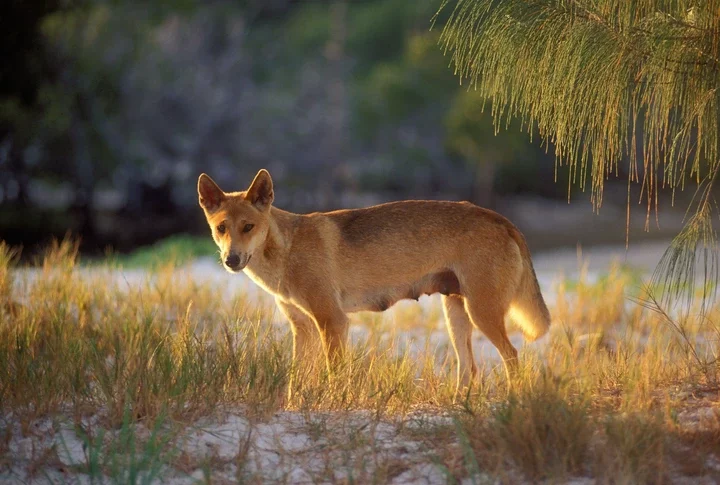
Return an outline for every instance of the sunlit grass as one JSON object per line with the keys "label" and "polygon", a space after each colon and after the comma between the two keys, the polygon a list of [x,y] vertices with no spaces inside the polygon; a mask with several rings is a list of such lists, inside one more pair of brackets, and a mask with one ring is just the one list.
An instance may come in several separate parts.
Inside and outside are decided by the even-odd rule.
{"label": "sunlit grass", "polygon": [[[277,325],[278,313],[268,304],[239,294],[226,299],[226,289],[184,278],[172,264],[159,265],[138,285],[114,277],[112,265],[88,272],[77,269],[77,246],[68,240],[51,247],[35,272],[18,268],[14,251],[0,245],[0,478],[16,458],[9,448],[13,433],[32,434],[31,424],[45,419],[73,428],[83,443],[82,462],[70,470],[96,481],[136,483],[202,468],[205,481],[219,468],[234,463],[237,480],[263,481],[241,445],[232,459],[202,461],[177,447],[178,436],[200,419],[228,412],[240,413],[249,423],[263,423],[282,410],[304,417],[304,433],[322,444],[326,466],[314,479],[329,480],[341,456],[345,475],[384,482],[408,469],[400,458],[381,454],[378,442],[366,430],[391,422],[402,436],[424,444],[433,464],[451,481],[484,474],[504,482],[568,479],[577,476],[595,477],[602,483],[657,483],[672,480],[673,474],[696,476],[715,473],[708,460],[720,458],[720,414],[696,416],[698,409],[718,409],[719,313],[679,320],[628,302],[627,294],[636,295],[637,277],[615,266],[598,282],[590,282],[583,272],[578,281],[557,284],[551,334],[542,341],[521,350],[521,372],[509,383],[496,362],[481,363],[481,378],[472,388],[455,397],[453,363],[429,337],[441,329],[441,309],[405,306],[387,315],[362,314],[353,321],[367,330],[332,375],[322,371],[295,376],[293,398],[287,401],[286,387],[291,380],[291,340],[286,325]],[[60,440],[52,452],[36,455],[24,465],[28,477],[58,463],[64,443]],[[402,334],[417,330],[426,342],[413,350],[400,340]],[[371,461],[358,459],[355,450],[375,450]],[[445,416],[449,419],[435,423],[427,416]]]}

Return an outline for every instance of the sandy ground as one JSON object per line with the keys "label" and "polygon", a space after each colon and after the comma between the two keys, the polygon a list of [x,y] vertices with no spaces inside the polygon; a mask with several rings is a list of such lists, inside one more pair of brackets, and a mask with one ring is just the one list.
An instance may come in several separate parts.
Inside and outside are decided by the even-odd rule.
{"label": "sandy ground", "polygon": [[[447,483],[447,478],[435,455],[437,451],[412,434],[413,426],[452,426],[451,418],[431,409],[419,409],[409,415],[390,419],[372,420],[367,412],[353,412],[336,415],[325,413],[280,412],[261,421],[252,422],[238,409],[218,410],[217,416],[209,416],[187,428],[172,447],[186,465],[183,470],[160,471],[163,483],[179,484],[204,483],[209,469],[215,483],[232,483],[245,480],[278,483],[303,483],[364,482],[357,470],[365,470],[365,478],[371,477],[377,467],[390,467],[389,482],[396,484],[424,483],[433,484]],[[9,452],[16,463],[8,470],[0,470],[0,483],[89,483],[87,475],[73,471],[89,460],[89,451],[69,419],[39,419],[23,432],[10,414],[1,424],[10,428]],[[581,265],[586,264],[591,278],[597,277],[613,260],[628,264],[644,272],[651,272],[666,248],[667,243],[643,243],[630,248],[598,247],[580,252],[574,248],[538,254],[533,258],[544,295],[553,295],[552,286],[562,274],[575,278]],[[224,271],[218,262],[207,259],[194,262],[183,269],[184,277],[225,287],[227,296],[242,292],[262,298],[260,291],[243,275],[232,276]],[[418,351],[426,348],[427,338],[438,351],[447,352],[450,344],[438,311],[439,297],[423,297],[419,303],[429,310],[427,314],[439,316],[433,330],[405,331],[398,333],[402,345]],[[476,358],[487,365],[499,364],[497,352],[477,331],[473,342]],[[146,280],[147,274],[139,269],[117,272],[118,283],[134,286]],[[33,464],[49,453],[56,453],[48,466],[32,478],[27,474]],[[390,319],[414,302],[401,302],[384,316]],[[356,324],[351,333],[353,340],[361,340],[366,332]],[[520,349],[523,345],[522,338],[516,333],[511,340]],[[154,482],[158,479],[146,474],[138,478]],[[541,352],[543,340],[532,345]],[[480,476],[480,482],[494,480]],[[140,426],[140,434],[150,434]],[[575,483],[585,483],[585,479],[578,479]]]}

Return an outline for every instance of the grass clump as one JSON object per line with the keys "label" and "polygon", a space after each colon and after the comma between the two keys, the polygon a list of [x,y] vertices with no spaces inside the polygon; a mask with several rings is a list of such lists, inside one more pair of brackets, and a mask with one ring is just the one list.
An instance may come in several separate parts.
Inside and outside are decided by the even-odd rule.
{"label": "grass clump", "polygon": [[572,396],[562,391],[556,383],[544,378],[533,386],[522,386],[515,391],[511,391],[506,400],[500,402],[485,416],[477,416],[467,424],[466,432],[472,436],[471,443],[477,454],[482,468],[494,470],[500,475],[510,462],[532,480],[551,478],[564,478],[581,473],[586,461],[593,432],[592,420],[587,403],[582,400],[584,396]]}
{"label": "grass clump", "polygon": [[[91,482],[102,483],[151,483],[160,479],[170,463],[177,459],[180,451],[172,444],[173,432],[168,430],[163,416],[158,416],[149,429],[135,425],[131,413],[127,411],[118,430],[110,432],[101,427],[93,434],[79,427],[77,434],[81,437],[85,457],[83,461],[72,465],[78,472],[86,474]],[[61,448],[67,453],[67,444],[61,441]]]}
{"label": "grass clump", "polygon": [[668,466],[666,457],[668,433],[664,426],[662,414],[633,413],[608,416],[602,423],[601,431],[602,435],[602,442],[598,446],[598,458],[595,463],[597,476],[606,482],[613,482],[620,476],[622,483],[663,483],[668,481]]}
{"label": "grass clump", "polygon": [[[110,270],[83,275],[76,267],[77,245],[66,241],[53,247],[42,261],[41,268],[15,279],[12,298],[19,310],[0,314],[0,371],[3,375],[0,399],[3,410],[32,415],[56,412],[69,406],[74,415],[83,415],[87,410],[100,409],[109,423],[119,423],[128,409],[135,419],[153,419],[161,413],[177,418],[210,409],[222,402],[239,402],[285,384],[289,362],[276,347],[289,344],[283,336],[276,338],[266,335],[275,331],[273,325],[265,325],[267,316],[241,297],[222,304],[214,299],[212,290],[192,284],[178,285],[172,267],[159,271],[137,286],[113,278]],[[242,338],[250,329],[265,345],[259,348],[255,339]],[[207,320],[208,315],[215,315],[214,321]]]}

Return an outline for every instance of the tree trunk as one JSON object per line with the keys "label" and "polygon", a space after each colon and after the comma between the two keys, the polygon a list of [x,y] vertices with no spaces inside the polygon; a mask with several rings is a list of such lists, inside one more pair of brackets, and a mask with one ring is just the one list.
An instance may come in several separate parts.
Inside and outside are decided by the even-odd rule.
{"label": "tree trunk", "polygon": [[[17,144],[11,140],[8,156],[8,163],[10,174],[10,180],[14,180],[17,185],[17,195],[13,203],[20,208],[27,208],[29,204],[28,186],[29,180],[24,159],[24,154]],[[7,193],[2,196],[7,199]]]}
{"label": "tree trunk", "polygon": [[83,241],[89,243],[97,243],[97,233],[94,221],[93,207],[94,187],[94,172],[91,159],[85,123],[75,115],[71,128],[75,165],[75,199],[73,203],[73,210],[81,217],[78,231]]}
{"label": "tree trunk", "polygon": [[473,185],[472,201],[478,205],[490,209],[494,209],[496,204],[494,189],[494,181],[496,170],[496,162],[490,158],[475,164],[475,182]]}
{"label": "tree trunk", "polygon": [[329,183],[323,183],[324,199],[323,203],[327,205],[334,205],[335,194],[343,183],[349,178],[345,161],[347,137],[347,93],[345,75],[345,46],[347,30],[347,2],[343,0],[337,0],[330,5],[330,35],[326,50],[326,56],[330,64],[331,79],[328,84],[329,110],[327,118],[328,140],[326,166],[330,179]]}

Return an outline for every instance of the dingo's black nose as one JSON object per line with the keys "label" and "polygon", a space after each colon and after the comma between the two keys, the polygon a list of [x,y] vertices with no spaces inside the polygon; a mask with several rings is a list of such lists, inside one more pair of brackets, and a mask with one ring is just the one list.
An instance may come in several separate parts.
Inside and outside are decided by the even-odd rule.
{"label": "dingo's black nose", "polygon": [[229,255],[228,255],[225,261],[226,266],[227,266],[232,269],[233,269],[237,268],[240,264],[240,257],[236,254],[231,254]]}

